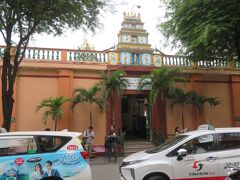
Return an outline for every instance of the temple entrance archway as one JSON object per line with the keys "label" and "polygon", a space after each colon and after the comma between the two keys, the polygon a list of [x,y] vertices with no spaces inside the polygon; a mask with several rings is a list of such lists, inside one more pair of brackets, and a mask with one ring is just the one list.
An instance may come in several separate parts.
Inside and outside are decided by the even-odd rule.
{"label": "temple entrance archway", "polygon": [[147,105],[148,100],[148,96],[144,94],[125,94],[121,99],[121,118],[122,130],[127,133],[126,134],[125,138],[126,140],[139,139],[150,141],[150,131],[149,127],[150,121],[148,110],[148,103]]}

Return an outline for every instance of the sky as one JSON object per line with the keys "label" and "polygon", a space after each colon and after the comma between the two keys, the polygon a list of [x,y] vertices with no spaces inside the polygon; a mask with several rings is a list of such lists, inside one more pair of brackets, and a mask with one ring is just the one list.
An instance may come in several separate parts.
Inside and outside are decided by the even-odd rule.
{"label": "sky", "polygon": [[[60,36],[56,36],[43,34],[35,34],[31,39],[28,46],[35,47],[56,48],[73,49],[77,49],[83,42],[84,37],[86,37],[89,43],[95,47],[95,50],[104,50],[109,48],[118,43],[118,39],[117,34],[121,28],[121,24],[123,20],[123,13],[133,11],[141,14],[141,18],[144,25],[144,29],[149,33],[149,37],[148,42],[152,45],[152,49],[156,47],[163,52],[167,54],[174,54],[176,50],[170,49],[172,48],[163,46],[164,38],[158,30],[156,26],[159,22],[164,20],[164,16],[165,14],[163,6],[160,2],[160,0],[112,0],[116,4],[115,9],[116,12],[113,14],[109,12],[104,12],[103,17],[100,18],[101,23],[103,24],[103,30],[97,29],[95,34],[90,32],[86,33],[81,30],[73,31],[67,31]],[[141,6],[141,8],[137,8],[137,4]],[[1,39],[0,43],[1,45],[3,41]]]}

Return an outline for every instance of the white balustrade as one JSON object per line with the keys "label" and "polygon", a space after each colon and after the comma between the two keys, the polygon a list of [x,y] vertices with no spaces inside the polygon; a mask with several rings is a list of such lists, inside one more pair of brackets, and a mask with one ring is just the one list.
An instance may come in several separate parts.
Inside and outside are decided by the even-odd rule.
{"label": "white balustrade", "polygon": [[178,56],[168,55],[164,55],[163,58],[163,65],[166,66],[175,66],[186,67],[190,67],[192,66],[192,62],[190,61],[188,57],[184,56]]}
{"label": "white balustrade", "polygon": [[101,63],[106,63],[108,61],[107,56],[108,55],[104,52],[92,51],[67,51],[67,61],[78,62]]}
{"label": "white balustrade", "polygon": [[[107,52],[96,51],[92,51],[70,50],[52,49],[48,49],[42,48],[44,49],[36,48],[26,48],[26,50],[24,56],[24,60],[35,61],[59,61],[70,62],[91,63],[101,63],[106,64],[108,61],[108,57]],[[193,62],[186,56],[170,55],[162,55],[162,60],[163,66],[173,66],[181,68],[189,68],[193,66]],[[230,67],[228,61],[226,60],[217,59],[213,61],[208,60],[200,61],[199,60],[196,64],[198,68],[202,69],[206,68],[217,69],[217,68],[226,69]],[[3,58],[4,48],[2,45],[0,48],[0,59],[2,59]],[[239,62],[235,62],[232,67],[238,69],[240,68],[240,64]],[[62,55],[64,58],[66,54],[67,59],[62,59]],[[63,54],[66,53],[65,55]]]}
{"label": "white balustrade", "polygon": [[228,66],[228,61],[224,60],[217,59],[219,60],[214,60],[212,61],[208,60],[202,61],[198,61],[198,67],[203,68],[227,68]]}
{"label": "white balustrade", "polygon": [[24,55],[24,60],[45,60],[60,61],[61,59],[61,50],[56,50],[40,49],[34,49],[30,48],[32,49],[27,48]]}

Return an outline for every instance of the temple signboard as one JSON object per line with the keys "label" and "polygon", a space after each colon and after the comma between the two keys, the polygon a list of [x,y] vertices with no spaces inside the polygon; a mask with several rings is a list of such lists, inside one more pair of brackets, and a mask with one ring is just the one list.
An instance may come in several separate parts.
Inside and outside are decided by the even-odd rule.
{"label": "temple signboard", "polygon": [[[138,78],[131,78],[127,77],[125,78],[121,78],[127,80],[128,84],[127,82],[127,86],[126,90],[140,90],[139,84],[140,86],[140,80],[142,79]],[[142,89],[143,90],[151,90],[151,87],[149,86],[147,86]]]}

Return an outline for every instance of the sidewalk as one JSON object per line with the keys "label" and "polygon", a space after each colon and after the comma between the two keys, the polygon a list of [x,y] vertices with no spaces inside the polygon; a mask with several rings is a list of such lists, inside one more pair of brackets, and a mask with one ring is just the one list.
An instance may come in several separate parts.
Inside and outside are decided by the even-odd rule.
{"label": "sidewalk", "polygon": [[116,162],[114,162],[114,158],[112,156],[111,161],[112,162],[109,162],[107,157],[103,156],[99,156],[95,158],[94,158],[90,160],[89,159],[89,164],[90,166],[93,165],[109,164],[120,164],[122,161],[124,157],[123,156],[119,157],[118,157]]}

